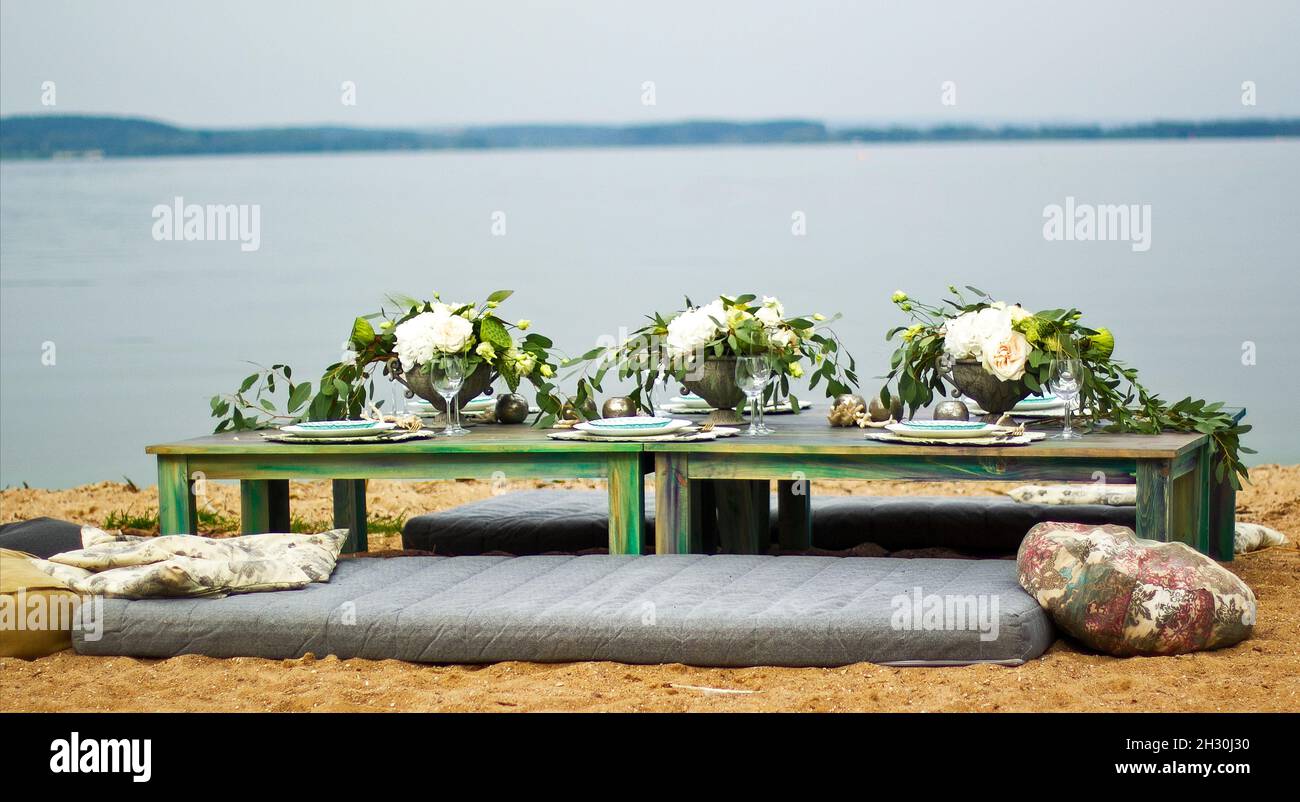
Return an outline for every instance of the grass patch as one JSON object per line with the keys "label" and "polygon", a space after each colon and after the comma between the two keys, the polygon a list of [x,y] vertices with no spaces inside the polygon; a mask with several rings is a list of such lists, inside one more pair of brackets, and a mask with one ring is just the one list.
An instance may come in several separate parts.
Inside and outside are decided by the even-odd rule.
{"label": "grass patch", "polygon": [[240,532],[240,520],[236,517],[226,516],[216,512],[199,510],[197,515],[200,530],[223,532]]}
{"label": "grass patch", "polygon": [[[367,517],[367,533],[372,534],[384,534],[393,535],[401,533],[404,523],[404,519],[398,516],[392,516],[377,515]],[[312,534],[330,530],[335,528],[333,521],[315,521],[294,517],[291,521],[291,531],[297,533],[305,533]]]}
{"label": "grass patch", "polygon": [[[159,516],[155,513],[131,513],[124,511],[113,511],[102,520],[101,528],[107,530],[137,530],[159,532]],[[240,532],[240,522],[238,518],[211,511],[199,510],[198,517],[200,530],[208,532]],[[375,515],[367,518],[368,533],[392,535],[401,534],[405,519],[398,516]],[[331,521],[316,521],[292,517],[290,531],[297,533],[318,533],[336,528]]]}
{"label": "grass patch", "polygon": [[158,514],[135,514],[122,511],[113,511],[103,521],[101,528],[107,530],[132,529],[150,531],[156,531],[159,526]]}

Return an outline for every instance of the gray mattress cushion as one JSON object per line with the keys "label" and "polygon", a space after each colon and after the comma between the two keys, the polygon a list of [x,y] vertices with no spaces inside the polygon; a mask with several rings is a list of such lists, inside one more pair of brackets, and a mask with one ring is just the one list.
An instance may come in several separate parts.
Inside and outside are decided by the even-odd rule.
{"label": "gray mattress cushion", "polygon": [[[443,663],[479,663],[512,660],[555,662],[599,660],[632,663],[681,663],[705,666],[837,666],[863,661],[894,664],[940,665],[985,662],[1017,664],[1040,655],[1055,637],[1047,615],[1017,584],[1014,561],[703,555],[362,558],[341,560],[333,579],[301,590],[248,594],[219,599],[103,600],[100,637],[74,630],[74,647],[80,654],[164,657],[182,654],[292,658],[306,654]],[[936,599],[954,604],[984,603],[984,622],[926,618]]]}
{"label": "gray mattress cushion", "polygon": [[[608,495],[601,490],[533,490],[508,493],[461,505],[447,511],[410,517],[403,527],[403,548],[427,550],[449,555],[474,555],[497,551],[518,555],[532,555],[550,552],[575,552],[608,546]],[[645,531],[653,532],[654,493],[647,493]],[[647,537],[649,549],[653,550],[653,537]]]}
{"label": "gray mattress cushion", "polygon": [[[1134,508],[1097,505],[1064,506],[1020,503],[1005,497],[813,496],[813,539],[815,547],[831,550],[848,549],[863,543],[874,543],[890,551],[935,547],[990,554],[1014,553],[1024,535],[1036,524],[1048,520],[1093,524],[1134,525]],[[557,551],[574,552],[607,546],[607,494],[597,490],[535,490],[500,495],[440,512],[408,518],[403,530],[403,547],[456,555],[501,551],[513,554],[538,554]],[[654,513],[653,493],[646,493],[647,532],[652,532]],[[773,496],[771,509],[772,535],[775,539],[776,503]],[[653,537],[646,537],[646,548],[652,550]]]}

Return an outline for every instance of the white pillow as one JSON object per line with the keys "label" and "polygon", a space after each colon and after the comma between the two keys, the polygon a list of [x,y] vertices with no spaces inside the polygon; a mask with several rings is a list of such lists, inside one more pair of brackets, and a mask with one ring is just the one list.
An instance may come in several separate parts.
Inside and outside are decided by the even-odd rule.
{"label": "white pillow", "polygon": [[1247,523],[1236,523],[1234,537],[1234,552],[1239,554],[1246,553],[1274,546],[1281,546],[1290,544],[1288,538],[1281,532],[1259,524]]}
{"label": "white pillow", "polygon": [[1026,485],[1008,491],[1008,495],[1018,502],[1057,505],[1097,504],[1113,506],[1136,506],[1136,485],[1112,485],[1093,483],[1094,484]]}

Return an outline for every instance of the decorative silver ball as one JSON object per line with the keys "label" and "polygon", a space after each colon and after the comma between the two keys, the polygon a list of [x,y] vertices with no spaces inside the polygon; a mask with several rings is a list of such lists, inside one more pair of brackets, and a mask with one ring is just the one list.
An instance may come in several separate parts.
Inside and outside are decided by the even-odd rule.
{"label": "decorative silver ball", "polygon": [[945,420],[968,421],[970,417],[969,409],[965,403],[956,399],[951,399],[940,402],[934,409],[933,416],[935,420]]}
{"label": "decorative silver ball", "polygon": [[505,424],[516,424],[523,423],[528,417],[530,410],[530,406],[526,398],[517,394],[501,394],[497,400],[495,412],[497,422]]}
{"label": "decorative silver ball", "polygon": [[561,407],[560,414],[560,418],[564,420],[578,420],[582,419],[589,420],[597,416],[597,412],[595,403],[593,399],[588,398],[582,409],[583,414],[580,417],[574,404],[570,401],[565,402]]}
{"label": "decorative silver ball", "polygon": [[630,397],[612,397],[606,400],[602,406],[601,413],[603,418],[628,417],[634,416],[638,413],[636,405]]}
{"label": "decorative silver ball", "polygon": [[901,401],[897,396],[892,396],[888,408],[881,400],[878,394],[871,398],[867,408],[868,415],[873,422],[880,422],[888,420],[891,416],[896,420],[901,421],[903,417],[903,409]]}

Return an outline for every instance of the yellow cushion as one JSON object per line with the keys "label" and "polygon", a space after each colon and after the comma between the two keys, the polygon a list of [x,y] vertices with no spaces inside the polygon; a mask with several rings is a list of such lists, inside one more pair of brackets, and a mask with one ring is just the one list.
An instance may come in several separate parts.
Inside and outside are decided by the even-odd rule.
{"label": "yellow cushion", "polygon": [[62,582],[37,569],[31,562],[31,554],[0,548],[0,657],[37,658],[71,647],[71,616],[67,612],[75,609],[80,598]]}

